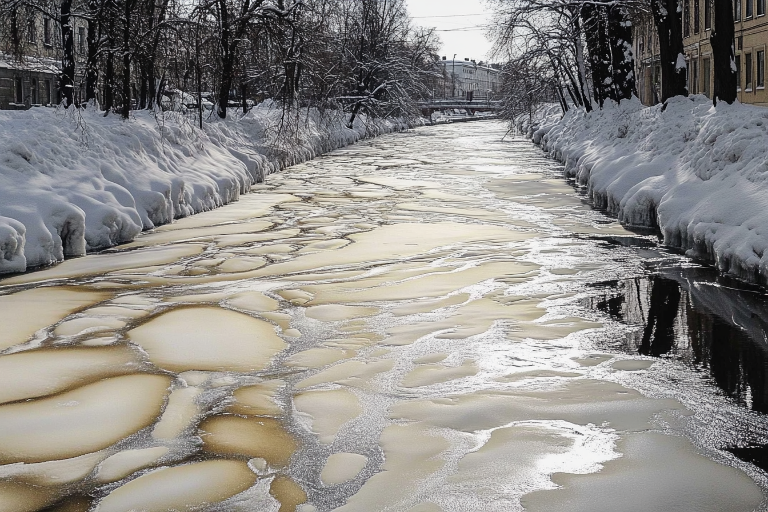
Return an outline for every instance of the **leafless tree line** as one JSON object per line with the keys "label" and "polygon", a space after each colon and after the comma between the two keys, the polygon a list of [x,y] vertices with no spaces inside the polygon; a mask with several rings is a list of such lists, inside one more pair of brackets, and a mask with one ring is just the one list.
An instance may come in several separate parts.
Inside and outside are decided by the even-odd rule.
{"label": "leafless tree line", "polygon": [[[76,85],[85,92],[80,102],[97,106],[95,99],[106,113],[117,112],[128,118],[132,109],[155,109],[170,91],[177,91],[181,102],[198,111],[200,124],[208,104],[217,118],[225,118],[233,108],[246,112],[257,100],[271,99],[289,110],[303,105],[344,110],[350,127],[359,114],[374,116],[408,116],[417,114],[416,103],[428,93],[430,82],[435,80],[438,40],[433,32],[413,27],[403,0],[0,0],[0,51],[19,59],[24,59],[24,29],[30,16],[52,20],[59,32],[61,68],[59,86],[65,107],[81,105],[75,93]],[[76,58],[74,26],[87,26],[87,56]]]}
{"label": "leafless tree line", "polygon": [[[644,20],[651,20],[658,41],[661,76],[660,100],[664,102],[674,96],[688,94],[686,78],[687,72],[683,48],[683,0],[489,0],[495,11],[495,23],[492,29],[497,55],[504,58],[505,115],[512,118],[531,113],[538,103],[555,100],[559,102],[564,113],[573,105],[589,111],[596,107],[601,108],[606,100],[620,102],[636,94],[635,69],[633,50],[633,26]],[[714,99],[732,103],[736,97],[736,72],[733,42],[734,30],[731,0],[713,0],[715,25],[710,37],[714,61]]]}

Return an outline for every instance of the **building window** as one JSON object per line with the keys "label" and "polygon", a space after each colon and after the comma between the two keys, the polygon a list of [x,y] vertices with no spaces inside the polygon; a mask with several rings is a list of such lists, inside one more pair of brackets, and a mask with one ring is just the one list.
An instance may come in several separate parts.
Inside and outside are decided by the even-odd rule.
{"label": "building window", "polygon": [[27,22],[27,34],[29,43],[36,43],[36,26],[34,17],[30,17]]}
{"label": "building window", "polygon": [[746,53],[744,62],[745,74],[745,91],[752,91],[752,57],[751,53]]}
{"label": "building window", "polygon": [[700,0],[694,0],[694,7],[693,26],[693,30],[694,34],[698,34],[700,25]]}
{"label": "building window", "polygon": [[765,52],[762,50],[756,51],[756,87],[760,88],[764,88],[764,56]]}
{"label": "building window", "polygon": [[23,90],[23,83],[22,78],[18,77],[14,79],[15,85],[15,103],[20,104],[24,103]]}
{"label": "building window", "polygon": [[766,5],[765,0],[757,0],[757,16],[761,16],[765,15],[765,9]]}
{"label": "building window", "polygon": [[734,21],[740,21],[741,19],[741,0],[734,0]]}
{"label": "building window", "polygon": [[43,21],[44,37],[44,44],[49,45],[51,45],[51,19],[46,17]]}
{"label": "building window", "polygon": [[683,5],[683,33],[684,37],[690,37],[690,0],[684,0]]}
{"label": "building window", "polygon": [[31,103],[34,104],[39,104],[38,91],[38,83],[37,79],[32,78],[30,82],[31,96]]}
{"label": "building window", "polygon": [[711,97],[710,84],[710,59],[706,57],[703,61],[702,71],[703,87],[703,92],[707,97]]}
{"label": "building window", "polygon": [[83,27],[78,27],[78,52],[82,54],[85,53],[85,28]]}
{"label": "building window", "polygon": [[748,19],[753,17],[753,0],[746,0],[745,7],[745,18]]}
{"label": "building window", "polygon": [[735,58],[736,77],[737,85],[737,90],[741,90],[741,60],[740,55],[736,55]]}
{"label": "building window", "polygon": [[693,58],[691,62],[691,79],[690,81],[691,85],[691,89],[690,93],[695,94],[698,92],[698,58]]}
{"label": "building window", "polygon": [[705,29],[712,29],[712,0],[705,0],[705,10],[704,17]]}

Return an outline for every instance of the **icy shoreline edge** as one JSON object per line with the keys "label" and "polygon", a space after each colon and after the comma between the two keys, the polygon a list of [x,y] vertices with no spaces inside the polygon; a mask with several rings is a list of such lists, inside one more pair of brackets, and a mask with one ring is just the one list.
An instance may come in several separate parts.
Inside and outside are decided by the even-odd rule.
{"label": "icy shoreline edge", "polygon": [[677,97],[668,101],[666,108],[661,105],[646,107],[635,99],[588,113],[581,110],[570,110],[563,118],[543,120],[529,131],[528,136],[552,157],[564,164],[566,176],[585,187],[594,206],[616,216],[624,226],[660,229],[665,246],[682,250],[690,257],[706,261],[743,280],[764,285],[768,283],[768,109],[741,104],[712,106],[711,99],[698,95],[687,98]]}
{"label": "icy shoreline edge", "polygon": [[284,134],[278,134],[282,110],[264,104],[245,115],[206,123],[200,131],[190,120],[179,114],[134,111],[128,121],[93,110],[35,108],[25,111],[0,111],[0,275],[61,263],[64,259],[130,242],[143,231],[198,213],[232,203],[271,173],[372,136],[402,130],[415,126],[402,120],[369,120],[359,116],[351,129],[346,127],[344,116],[302,109],[294,122],[295,132],[286,144]]}

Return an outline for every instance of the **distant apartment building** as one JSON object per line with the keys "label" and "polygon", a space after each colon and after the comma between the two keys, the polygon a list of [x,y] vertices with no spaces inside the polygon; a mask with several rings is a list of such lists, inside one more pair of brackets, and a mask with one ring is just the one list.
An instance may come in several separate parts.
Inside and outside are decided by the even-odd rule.
{"label": "distant apartment building", "polygon": [[442,79],[437,82],[436,89],[433,94],[436,99],[459,99],[477,101],[490,101],[498,98],[501,87],[501,71],[495,67],[471,60],[466,59],[462,60],[440,60]]}
{"label": "distant apartment building", "polygon": [[[737,70],[737,99],[742,103],[768,106],[768,94],[765,89],[766,46],[768,42],[768,19],[766,15],[766,0],[733,0],[733,7],[735,27],[735,62]],[[684,45],[688,89],[691,94],[703,94],[712,98],[713,85],[713,66],[711,46],[709,40],[714,23],[713,0],[682,0]],[[660,91],[660,74],[658,45],[652,21],[645,20],[635,25],[635,46],[638,95],[645,105],[657,103]]]}
{"label": "distant apartment building", "polygon": [[[18,34],[19,49],[12,48],[11,23],[9,19],[0,19],[0,105],[0,109],[25,109],[34,106],[56,105],[61,99],[58,84],[61,67],[62,52],[61,29],[58,21],[35,10],[25,11],[21,8],[17,13],[17,27],[21,27]],[[76,98],[84,88],[82,72],[86,59],[87,47],[85,22],[74,18],[73,22],[76,68],[79,73],[75,78],[75,90]]]}

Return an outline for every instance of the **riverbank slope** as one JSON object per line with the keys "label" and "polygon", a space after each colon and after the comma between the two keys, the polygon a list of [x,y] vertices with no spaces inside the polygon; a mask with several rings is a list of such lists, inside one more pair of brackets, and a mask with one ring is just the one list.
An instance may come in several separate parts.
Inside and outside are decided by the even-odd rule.
{"label": "riverbank slope", "polygon": [[690,256],[711,262],[721,270],[753,282],[768,284],[768,109],[741,104],[712,106],[711,100],[701,95],[671,98],[664,109],[661,105],[646,107],[636,100],[607,105],[603,109],[587,113],[582,110],[571,110],[561,118],[550,117],[530,131],[532,139],[553,157],[565,164],[566,174],[585,187],[595,206],[617,216],[624,225],[632,227],[658,228],[662,233],[665,245],[683,250]]}
{"label": "riverbank slope", "polygon": [[224,120],[207,120],[200,131],[191,119],[172,112],[133,111],[128,120],[91,109],[34,108],[29,110],[0,112],[0,273],[22,272],[32,267],[57,263],[69,257],[131,241],[140,232],[182,217],[219,207],[235,200],[270,173],[372,135],[407,128],[403,122],[357,118],[352,129],[345,127],[343,115],[303,110],[286,118],[281,108],[264,103],[243,116],[235,114]]}

